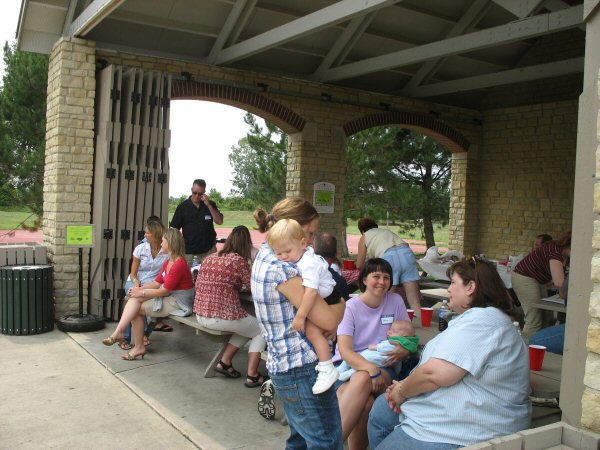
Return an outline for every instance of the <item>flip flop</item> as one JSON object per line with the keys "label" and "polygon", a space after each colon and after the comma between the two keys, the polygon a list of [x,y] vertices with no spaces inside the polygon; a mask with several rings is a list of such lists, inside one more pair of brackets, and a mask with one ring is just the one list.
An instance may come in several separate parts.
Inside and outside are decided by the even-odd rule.
{"label": "flip flop", "polygon": [[151,345],[152,343],[147,336],[144,336],[144,346],[147,347]]}
{"label": "flip flop", "polygon": [[123,350],[128,351],[126,350],[130,350],[134,347],[129,343],[130,342],[124,341],[120,344],[120,348]]}
{"label": "flip flop", "polygon": [[171,325],[165,324],[163,322],[162,326],[159,327],[155,326],[153,330],[153,331],[162,332],[171,332],[173,331],[173,327],[169,326]]}

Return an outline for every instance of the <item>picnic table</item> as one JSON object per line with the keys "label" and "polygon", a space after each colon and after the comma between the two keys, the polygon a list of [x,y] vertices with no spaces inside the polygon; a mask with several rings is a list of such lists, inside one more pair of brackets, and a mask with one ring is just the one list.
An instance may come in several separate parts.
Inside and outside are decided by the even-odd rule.
{"label": "picnic table", "polygon": [[[424,272],[438,280],[450,281],[446,274],[447,269],[455,262],[451,261],[443,263],[432,262],[424,259],[420,259],[416,262],[420,265]],[[496,264],[496,268],[500,277],[508,290],[512,287],[511,276],[511,266],[499,264],[498,261],[490,260],[491,262]]]}

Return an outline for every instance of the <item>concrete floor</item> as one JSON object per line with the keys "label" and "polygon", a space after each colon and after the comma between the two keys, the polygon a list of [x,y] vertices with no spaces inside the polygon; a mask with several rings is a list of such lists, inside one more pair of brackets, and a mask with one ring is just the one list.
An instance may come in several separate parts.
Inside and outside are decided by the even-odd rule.
{"label": "concrete floor", "polygon": [[99,332],[66,334],[57,330],[44,334],[29,336],[0,336],[0,449],[33,448],[132,448],[283,449],[290,430],[278,422],[264,420],[256,411],[259,388],[249,389],[244,386],[247,358],[246,349],[242,349],[234,361],[236,368],[243,374],[241,379],[227,379],[219,375],[213,378],[203,378],[203,373],[218,345],[196,334],[190,327],[172,321],[173,333],[155,332],[151,337],[152,343],[144,360],[124,361],[119,356],[124,353],[117,345],[108,348],[101,343],[102,338],[109,335],[116,324],[108,324],[107,328]]}

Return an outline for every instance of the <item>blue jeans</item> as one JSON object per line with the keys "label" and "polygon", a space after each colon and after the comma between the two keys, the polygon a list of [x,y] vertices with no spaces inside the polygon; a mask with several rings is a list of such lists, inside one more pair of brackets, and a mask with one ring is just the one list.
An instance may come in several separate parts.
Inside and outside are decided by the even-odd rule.
{"label": "blue jeans", "polygon": [[291,369],[284,373],[270,374],[272,382],[283,405],[288,421],[290,429],[290,435],[286,443],[286,449],[304,449],[343,450],[341,418],[335,389],[330,389],[321,394],[315,396],[312,392],[312,387],[316,380],[317,374],[315,369],[317,362],[300,367]]}
{"label": "blue jeans", "polygon": [[535,333],[530,339],[529,344],[547,346],[547,351],[563,355],[565,334],[565,324],[558,325],[545,328]]}
{"label": "blue jeans", "polygon": [[399,424],[399,415],[390,408],[387,402],[384,393],[375,400],[369,416],[368,427],[368,433],[371,449],[375,450],[393,450],[397,449],[410,450],[450,450],[462,447],[461,445],[423,441],[413,438],[404,432]]}

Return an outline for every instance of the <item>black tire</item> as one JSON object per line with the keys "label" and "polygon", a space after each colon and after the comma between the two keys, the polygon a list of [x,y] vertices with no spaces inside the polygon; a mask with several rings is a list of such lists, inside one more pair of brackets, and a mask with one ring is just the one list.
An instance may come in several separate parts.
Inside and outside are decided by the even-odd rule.
{"label": "black tire", "polygon": [[64,316],[57,320],[57,328],[64,332],[89,332],[101,330],[105,327],[104,319],[93,315],[73,315],[69,316]]}

